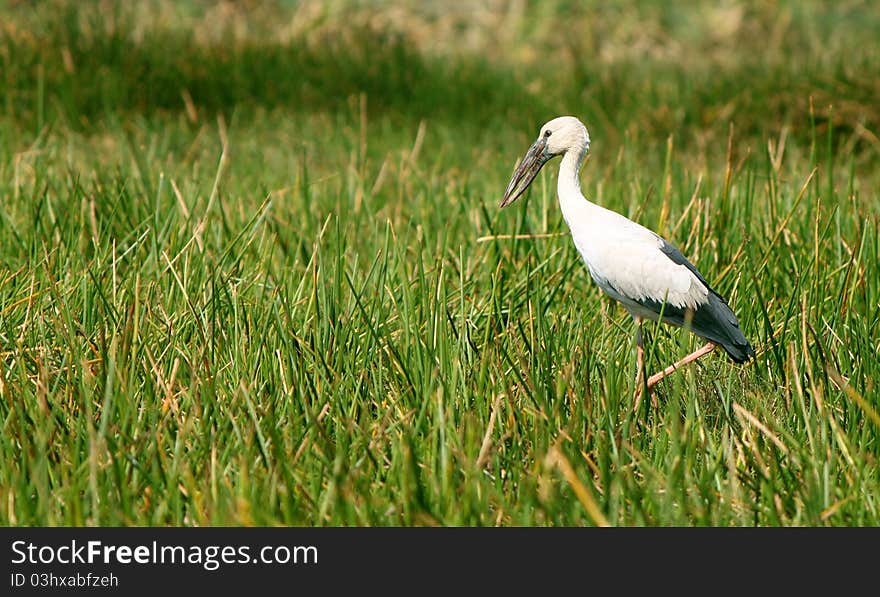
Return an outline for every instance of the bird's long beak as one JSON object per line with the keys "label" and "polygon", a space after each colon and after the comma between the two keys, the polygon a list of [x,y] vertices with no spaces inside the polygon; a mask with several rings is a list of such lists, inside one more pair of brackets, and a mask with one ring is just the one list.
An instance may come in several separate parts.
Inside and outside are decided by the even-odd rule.
{"label": "bird's long beak", "polygon": [[536,176],[543,166],[552,156],[545,152],[547,142],[545,137],[541,137],[531,146],[514,173],[500,203],[500,207],[503,208],[511,204],[519,198],[525,191]]}

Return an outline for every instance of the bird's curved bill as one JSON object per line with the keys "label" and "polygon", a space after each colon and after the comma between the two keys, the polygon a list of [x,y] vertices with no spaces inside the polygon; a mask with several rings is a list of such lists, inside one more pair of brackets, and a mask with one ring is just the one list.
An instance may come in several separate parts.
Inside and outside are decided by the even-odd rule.
{"label": "bird's curved bill", "polygon": [[552,156],[545,152],[546,146],[546,139],[542,137],[531,146],[514,173],[500,203],[500,207],[503,208],[511,204],[519,198],[525,191],[543,166]]}

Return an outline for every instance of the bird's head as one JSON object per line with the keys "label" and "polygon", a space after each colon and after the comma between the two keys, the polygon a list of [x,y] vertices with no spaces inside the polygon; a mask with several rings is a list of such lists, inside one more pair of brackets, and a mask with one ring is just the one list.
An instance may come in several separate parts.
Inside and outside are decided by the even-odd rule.
{"label": "bird's head", "polygon": [[571,116],[562,116],[549,121],[542,126],[537,139],[520,162],[511,179],[500,204],[502,208],[511,204],[523,194],[545,163],[554,157],[565,154],[571,151],[576,152],[580,159],[588,151],[590,142],[588,131],[581,121]]}

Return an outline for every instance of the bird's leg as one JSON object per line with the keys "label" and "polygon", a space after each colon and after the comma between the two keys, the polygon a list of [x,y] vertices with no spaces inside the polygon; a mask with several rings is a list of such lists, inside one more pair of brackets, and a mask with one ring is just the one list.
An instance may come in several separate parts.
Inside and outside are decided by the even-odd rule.
{"label": "bird's leg", "polygon": [[710,342],[699,349],[683,358],[677,362],[671,365],[662,371],[655,374],[648,378],[646,385],[649,390],[661,380],[667,376],[672,374],[679,368],[692,362],[712,351],[716,345]]}
{"label": "bird's leg", "polygon": [[641,384],[642,380],[646,378],[645,374],[644,361],[644,350],[641,345],[637,345],[637,367],[636,384],[637,386]]}
{"label": "bird's leg", "polygon": [[[634,320],[636,324],[637,372],[635,384],[636,390],[635,397],[634,412],[637,412],[641,402],[642,395],[650,390],[650,386],[647,383],[647,378],[644,361],[644,347],[642,331],[642,318],[634,316]],[[652,404],[656,407],[656,398],[652,395]]]}

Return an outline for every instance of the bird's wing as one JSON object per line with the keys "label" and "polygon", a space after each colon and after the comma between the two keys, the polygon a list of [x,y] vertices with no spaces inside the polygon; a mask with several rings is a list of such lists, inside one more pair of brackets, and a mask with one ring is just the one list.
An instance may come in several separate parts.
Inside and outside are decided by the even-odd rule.
{"label": "bird's wing", "polygon": [[706,303],[709,292],[709,285],[692,264],[687,261],[676,248],[649,230],[619,215],[613,222],[598,223],[586,237],[574,239],[595,280],[603,287],[609,286],[616,293],[635,302],[670,305],[682,309],[695,309]]}
{"label": "bird's wing", "polygon": [[[658,235],[654,234],[660,243],[660,250],[674,263],[685,267],[710,291],[715,292],[708,282],[690,261],[673,245]],[[728,301],[719,295],[719,296],[725,303]]]}

